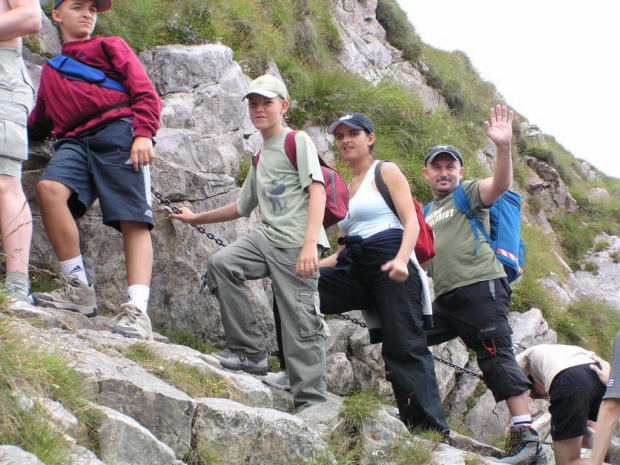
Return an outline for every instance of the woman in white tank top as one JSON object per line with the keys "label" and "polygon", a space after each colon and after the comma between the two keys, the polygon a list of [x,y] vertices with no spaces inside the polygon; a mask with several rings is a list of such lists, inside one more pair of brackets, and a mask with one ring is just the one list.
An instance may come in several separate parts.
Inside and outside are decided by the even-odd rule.
{"label": "woman in white tank top", "polygon": [[383,341],[382,354],[386,370],[386,377],[392,384],[401,419],[406,425],[439,431],[447,435],[449,431],[439,395],[432,356],[427,347],[423,324],[423,304],[429,304],[426,281],[413,253],[420,227],[418,222],[407,179],[395,163],[385,163],[380,166],[381,173],[399,217],[390,210],[377,188],[374,179],[376,162],[372,151],[376,137],[372,121],[362,114],[352,113],[344,116],[330,126],[328,132],[334,135],[340,157],[350,165],[353,177],[349,185],[349,215],[339,223],[339,244],[336,253],[320,262],[319,292],[322,312],[328,314],[341,313],[351,310],[365,310],[364,315],[371,329],[371,343]]}

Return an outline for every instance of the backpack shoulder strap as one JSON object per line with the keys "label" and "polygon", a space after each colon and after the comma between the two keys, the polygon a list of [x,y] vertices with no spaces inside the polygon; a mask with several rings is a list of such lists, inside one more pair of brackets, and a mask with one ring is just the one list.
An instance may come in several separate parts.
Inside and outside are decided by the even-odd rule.
{"label": "backpack shoulder strap", "polygon": [[433,204],[433,200],[432,200],[426,204],[423,210],[423,215],[425,219],[429,211]]}
{"label": "backpack shoulder strap", "polygon": [[299,130],[293,130],[288,133],[285,138],[285,152],[288,158],[295,170],[298,170],[296,148],[295,137]]}
{"label": "backpack shoulder strap", "polygon": [[477,254],[480,244],[480,238],[478,231],[482,234],[489,244],[491,243],[490,238],[484,227],[474,215],[473,213],[468,199],[461,184],[459,184],[457,188],[453,192],[453,200],[457,209],[466,215],[469,221],[472,232],[476,240],[476,245],[474,253]]}
{"label": "backpack shoulder strap", "polygon": [[67,79],[88,82],[104,87],[126,93],[126,89],[122,83],[107,76],[100,70],[67,55],[60,54],[46,61],[49,66]]}
{"label": "backpack shoulder strap", "polygon": [[398,219],[398,214],[396,210],[395,206],[392,200],[388,189],[382,177],[381,172],[381,165],[386,161],[380,161],[376,164],[375,171],[375,183],[380,194],[387,205],[394,214]]}
{"label": "backpack shoulder strap", "polygon": [[261,149],[260,148],[256,154],[252,156],[252,165],[256,168],[260,157],[261,151]]}

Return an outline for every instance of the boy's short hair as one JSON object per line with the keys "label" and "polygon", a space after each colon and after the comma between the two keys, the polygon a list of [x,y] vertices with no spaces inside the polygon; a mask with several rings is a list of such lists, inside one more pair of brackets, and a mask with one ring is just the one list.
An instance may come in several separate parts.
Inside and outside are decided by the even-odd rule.
{"label": "boy's short hair", "polygon": [[[112,0],[95,0],[95,4],[97,9],[97,12],[102,12],[106,11],[111,8],[112,4]],[[54,0],[53,7],[53,9],[58,9],[58,6],[65,0]]]}
{"label": "boy's short hair", "polygon": [[250,94],[258,94],[270,99],[276,97],[280,97],[285,100],[288,100],[289,96],[286,86],[281,80],[274,76],[268,74],[261,76],[251,82],[243,98],[243,99],[247,98]]}

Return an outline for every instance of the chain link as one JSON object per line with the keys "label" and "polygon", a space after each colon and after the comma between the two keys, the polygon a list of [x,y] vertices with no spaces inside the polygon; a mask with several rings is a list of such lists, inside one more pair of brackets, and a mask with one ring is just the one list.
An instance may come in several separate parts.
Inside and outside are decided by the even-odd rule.
{"label": "chain link", "polygon": [[[175,213],[180,214],[181,212],[169,199],[165,198],[162,194],[158,192],[151,186],[151,193],[156,197],[159,202],[169,208]],[[211,233],[207,231],[204,227],[191,225],[195,228],[201,233],[204,234],[211,240],[221,247],[223,247],[226,245],[221,239],[217,238]]]}
{"label": "chain link", "polygon": [[[437,361],[463,373],[482,379],[482,376],[478,373],[455,364],[454,363],[433,354],[433,358]],[[368,327],[366,323],[361,321],[360,320],[349,315],[342,313],[344,314],[338,314],[337,316],[344,320],[350,321],[355,324],[363,328],[367,328]]]}

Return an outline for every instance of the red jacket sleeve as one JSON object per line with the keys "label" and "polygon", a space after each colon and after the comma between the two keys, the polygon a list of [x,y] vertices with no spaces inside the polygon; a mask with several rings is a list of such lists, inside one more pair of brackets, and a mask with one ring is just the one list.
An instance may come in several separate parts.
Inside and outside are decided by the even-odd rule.
{"label": "red jacket sleeve", "polygon": [[117,37],[111,37],[105,39],[102,45],[104,51],[108,56],[115,71],[120,75],[120,79],[126,88],[130,97],[134,120],[134,136],[154,137],[159,129],[162,104],[151,82],[137,57],[125,41]]}

